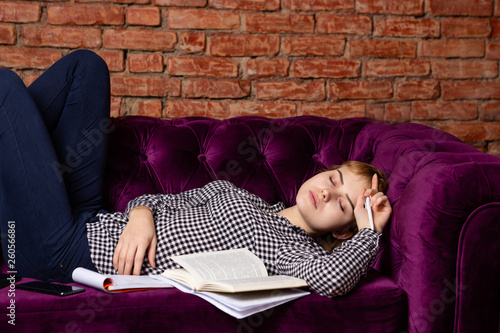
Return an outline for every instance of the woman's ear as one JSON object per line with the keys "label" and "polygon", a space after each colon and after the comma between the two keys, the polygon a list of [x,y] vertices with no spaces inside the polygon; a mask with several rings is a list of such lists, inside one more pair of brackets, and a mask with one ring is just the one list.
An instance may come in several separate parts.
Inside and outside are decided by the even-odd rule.
{"label": "woman's ear", "polygon": [[336,239],[345,240],[351,238],[354,234],[354,232],[350,231],[349,228],[344,228],[343,230],[333,231],[331,232],[332,236],[336,238]]}

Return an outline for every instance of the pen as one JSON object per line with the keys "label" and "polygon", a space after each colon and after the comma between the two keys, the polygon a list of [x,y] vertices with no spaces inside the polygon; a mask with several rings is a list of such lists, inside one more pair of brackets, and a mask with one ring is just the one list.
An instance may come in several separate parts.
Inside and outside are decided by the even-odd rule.
{"label": "pen", "polygon": [[368,213],[369,220],[370,224],[370,227],[373,231],[374,229],[374,224],[372,212],[370,205],[370,199],[368,196],[365,201],[365,207]]}

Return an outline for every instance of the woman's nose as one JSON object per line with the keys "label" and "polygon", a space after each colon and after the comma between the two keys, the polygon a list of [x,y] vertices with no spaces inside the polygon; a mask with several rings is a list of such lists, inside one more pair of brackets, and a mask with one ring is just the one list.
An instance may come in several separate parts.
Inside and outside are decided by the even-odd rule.
{"label": "woman's nose", "polygon": [[327,201],[331,199],[332,193],[327,189],[323,189],[321,192],[321,198],[323,201]]}

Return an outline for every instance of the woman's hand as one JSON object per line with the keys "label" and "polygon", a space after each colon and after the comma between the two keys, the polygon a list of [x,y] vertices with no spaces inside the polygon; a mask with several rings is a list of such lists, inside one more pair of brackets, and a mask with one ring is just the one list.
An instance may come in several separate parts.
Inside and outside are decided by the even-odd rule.
{"label": "woman's hand", "polygon": [[381,233],[387,224],[392,212],[392,208],[388,199],[382,192],[378,192],[378,178],[376,174],[372,177],[372,184],[371,189],[366,189],[360,196],[357,201],[354,213],[359,231],[363,228],[370,228],[367,210],[363,207],[367,196],[370,197],[370,204],[372,211],[375,231]]}
{"label": "woman's hand", "polygon": [[140,273],[144,258],[147,250],[148,260],[152,267],[155,267],[155,259],[157,239],[152,211],[147,207],[143,206],[139,206],[132,209],[129,213],[129,221],[121,235],[113,255],[113,261],[114,267],[120,274],[131,275],[129,274],[139,275]]}

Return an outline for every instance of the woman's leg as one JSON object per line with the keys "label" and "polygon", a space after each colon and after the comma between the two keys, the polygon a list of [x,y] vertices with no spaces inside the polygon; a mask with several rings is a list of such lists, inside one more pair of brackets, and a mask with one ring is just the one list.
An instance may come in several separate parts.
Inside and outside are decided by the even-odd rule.
{"label": "woman's leg", "polygon": [[[106,64],[85,52],[76,52],[59,61],[40,78],[29,91],[16,74],[6,70],[0,70],[0,219],[3,253],[6,258],[8,243],[6,235],[14,233],[15,247],[15,266],[9,268],[23,275],[51,281],[69,281],[72,270],[78,266],[93,268],[85,232],[85,223],[94,213],[88,210],[98,210],[101,198],[100,189],[106,139],[104,134],[101,142],[93,141],[92,145],[82,145],[83,138],[88,138],[94,129],[99,128],[99,122],[109,110],[109,81]],[[103,97],[84,88],[93,87],[103,91]],[[89,98],[103,98],[104,102],[88,102]],[[106,82],[94,82],[97,76]],[[103,77],[94,73],[105,72]]]}
{"label": "woman's leg", "polygon": [[52,167],[58,176],[58,179],[66,184],[70,204],[76,212],[100,209],[102,202],[102,186],[107,140],[107,135],[111,129],[109,117],[110,102],[109,77],[107,66],[101,58],[91,51],[80,50],[67,55],[52,66],[32,84],[28,88],[41,114],[52,140],[58,159],[52,163]]}

